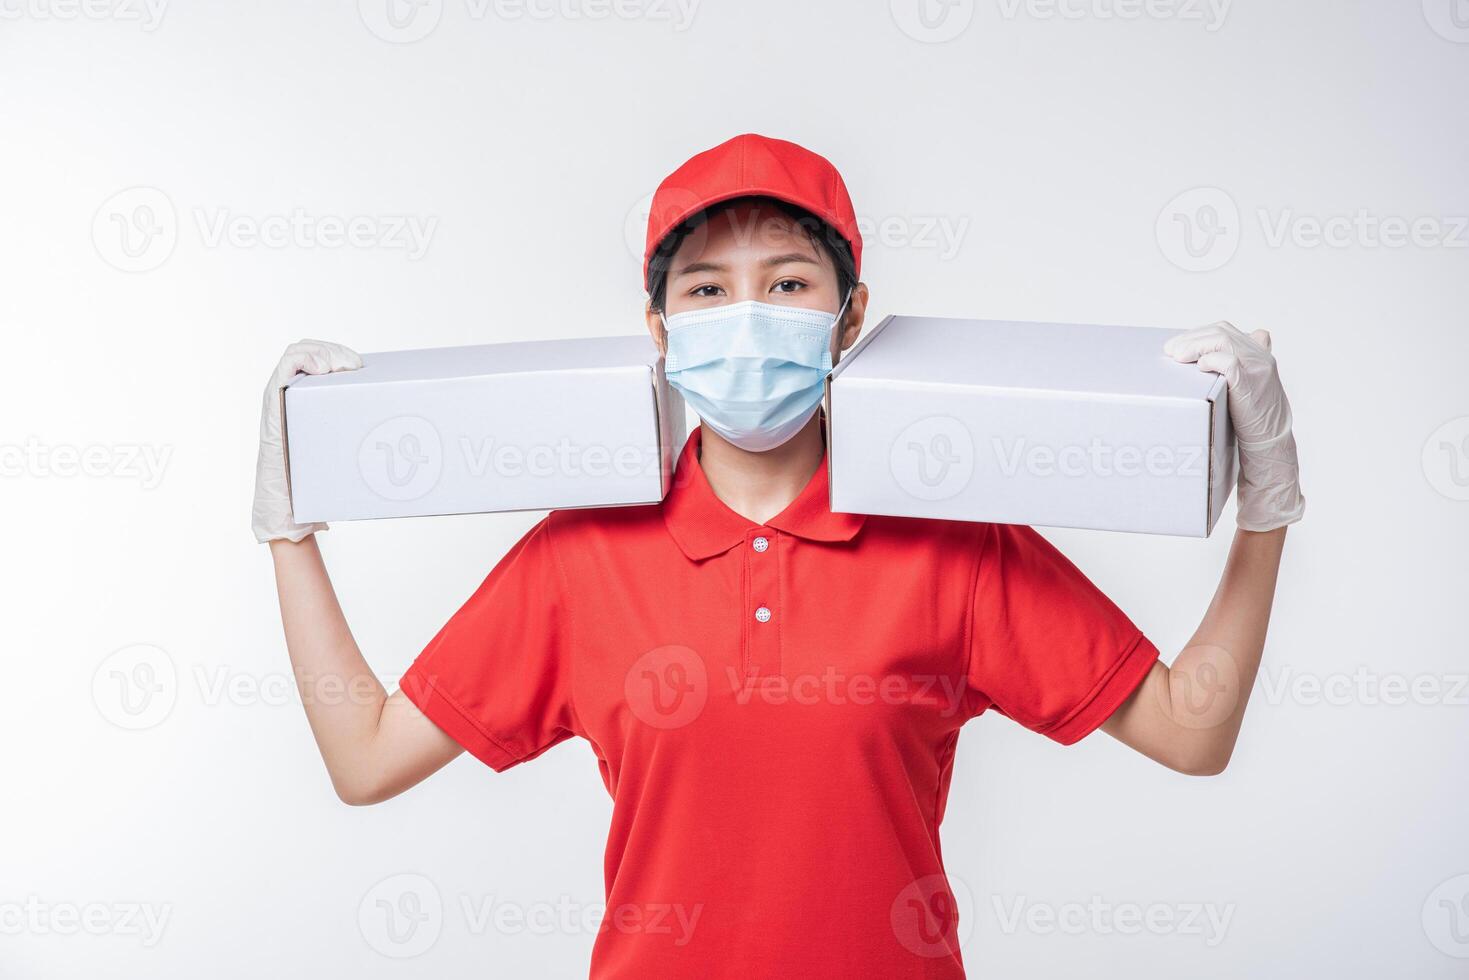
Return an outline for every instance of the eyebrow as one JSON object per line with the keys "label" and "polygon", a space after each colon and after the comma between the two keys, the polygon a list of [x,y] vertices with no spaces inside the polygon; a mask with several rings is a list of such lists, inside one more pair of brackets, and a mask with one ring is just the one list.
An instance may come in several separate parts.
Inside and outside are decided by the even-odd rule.
{"label": "eyebrow", "polygon": [[696,261],[685,266],[679,269],[675,272],[676,277],[695,273],[710,272],[727,272],[729,267],[718,263],[703,261]]}
{"label": "eyebrow", "polygon": [[[770,257],[762,261],[762,266],[769,268],[792,263],[821,264],[813,257],[804,253],[793,252]],[[729,271],[729,267],[723,264],[705,261],[696,261],[680,268],[673,275],[682,276],[691,274],[709,272],[720,273]]]}
{"label": "eyebrow", "polygon": [[792,263],[804,263],[816,265],[820,264],[814,257],[803,253],[792,252],[765,259],[762,264],[767,268]]}

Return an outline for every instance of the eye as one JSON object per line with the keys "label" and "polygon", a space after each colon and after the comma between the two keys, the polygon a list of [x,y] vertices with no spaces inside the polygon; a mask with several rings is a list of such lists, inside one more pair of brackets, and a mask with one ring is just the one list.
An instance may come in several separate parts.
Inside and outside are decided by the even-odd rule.
{"label": "eye", "polygon": [[705,284],[696,287],[689,291],[689,295],[703,298],[717,296],[722,293],[722,289],[718,285],[712,284]]}
{"label": "eye", "polygon": [[786,294],[791,294],[805,288],[805,284],[799,280],[795,279],[782,279],[772,286],[774,292]]}

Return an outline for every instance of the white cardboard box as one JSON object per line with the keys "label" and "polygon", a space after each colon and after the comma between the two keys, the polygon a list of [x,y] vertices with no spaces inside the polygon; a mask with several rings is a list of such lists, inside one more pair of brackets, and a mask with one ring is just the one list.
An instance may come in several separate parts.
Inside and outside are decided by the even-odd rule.
{"label": "white cardboard box", "polygon": [[838,364],[827,384],[831,505],[835,511],[1208,537],[1235,480],[1235,456],[1223,378],[1168,359],[1161,348],[1171,332],[1154,328],[890,316]]}
{"label": "white cardboard box", "polygon": [[656,347],[644,336],[541,341],[365,354],[363,369],[322,376],[298,376],[284,391],[285,438],[293,514],[302,522],[653,503],[662,500],[684,435],[683,400],[668,387]]}

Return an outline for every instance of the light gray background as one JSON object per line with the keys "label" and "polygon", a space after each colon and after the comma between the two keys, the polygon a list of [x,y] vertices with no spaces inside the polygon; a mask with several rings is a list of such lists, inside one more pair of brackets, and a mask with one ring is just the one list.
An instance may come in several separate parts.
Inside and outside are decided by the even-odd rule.
{"label": "light gray background", "polygon": [[[307,335],[367,350],[640,331],[639,210],[659,178],[693,152],[746,129],[799,140],[837,162],[870,229],[865,269],[874,311],[1188,327],[1220,318],[1271,330],[1296,416],[1309,513],[1290,535],[1265,665],[1231,770],[1214,780],[1176,776],[1099,734],[1065,750],[996,716],[973,722],[961,742],[944,836],[948,868],[974,899],[967,956],[973,976],[1448,977],[1469,973],[1469,691],[1465,690],[1469,451],[1469,239],[1468,6],[1461,0],[1202,4],[1103,0],[930,2],[925,28],[914,0],[861,4],[724,1],[521,4],[426,0],[390,25],[384,1],[318,3],[0,1],[0,408],[4,529],[0,973],[7,977],[584,976],[601,888],[601,851],[610,805],[584,742],[498,777],[469,757],[388,805],[350,810],[333,797],[287,675],[267,554],[247,532],[260,391],[282,346]],[[354,630],[372,665],[390,683],[537,514],[340,525],[322,543]],[[1232,509],[1211,541],[1054,531],[1050,535],[1170,654],[1184,643],[1212,593],[1228,544]],[[271,246],[211,234],[221,214],[252,227],[298,209],[312,220],[366,217],[370,243],[332,247],[302,237]],[[430,902],[418,932],[388,935],[381,907],[408,891]],[[392,246],[392,216],[435,223],[425,251]],[[1418,221],[1414,242],[1384,245],[1373,224]],[[1312,224],[1354,218],[1334,245],[1312,240]],[[163,233],[124,246],[120,223],[134,219]],[[90,475],[71,471],[68,452],[88,454]],[[1156,924],[1127,932],[1131,905]],[[551,908],[550,927],[513,924]]]}

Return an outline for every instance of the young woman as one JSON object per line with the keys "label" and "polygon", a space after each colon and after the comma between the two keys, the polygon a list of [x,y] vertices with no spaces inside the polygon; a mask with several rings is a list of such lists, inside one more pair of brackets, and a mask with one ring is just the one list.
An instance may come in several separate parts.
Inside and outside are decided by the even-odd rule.
{"label": "young woman", "polygon": [[[605,860],[608,911],[593,956],[593,978],[963,977],[938,837],[958,734],[965,721],[991,708],[1065,745],[1099,729],[1176,771],[1218,774],[1230,758],[1262,651],[1286,526],[1302,515],[1289,410],[1265,336],[1218,324],[1174,338],[1168,353],[1228,378],[1230,412],[1240,441],[1239,528],[1219,588],[1190,645],[1167,667],[1141,632],[1066,559],[1030,528],[832,513],[828,505],[820,395],[823,377],[861,332],[870,292],[860,280],[861,240],[843,181],[827,160],[792,144],[747,134],[698,155],[666,179],[655,196],[646,251],[647,326],[665,356],[668,376],[702,418],[683,450],[669,496],[657,506],[552,512],[516,543],[389,694],[374,680],[345,622],[312,533],[291,520],[281,457],[279,388],[295,374],[354,369],[362,361],[342,346],[309,341],[289,347],[266,391],[254,518],[256,536],[271,543],[286,639],[312,729],[338,795],[352,805],[379,802],[410,788],[466,750],[498,771],[528,760],[575,734],[589,740],[615,805]],[[312,688],[330,678],[369,696],[319,699]]]}

